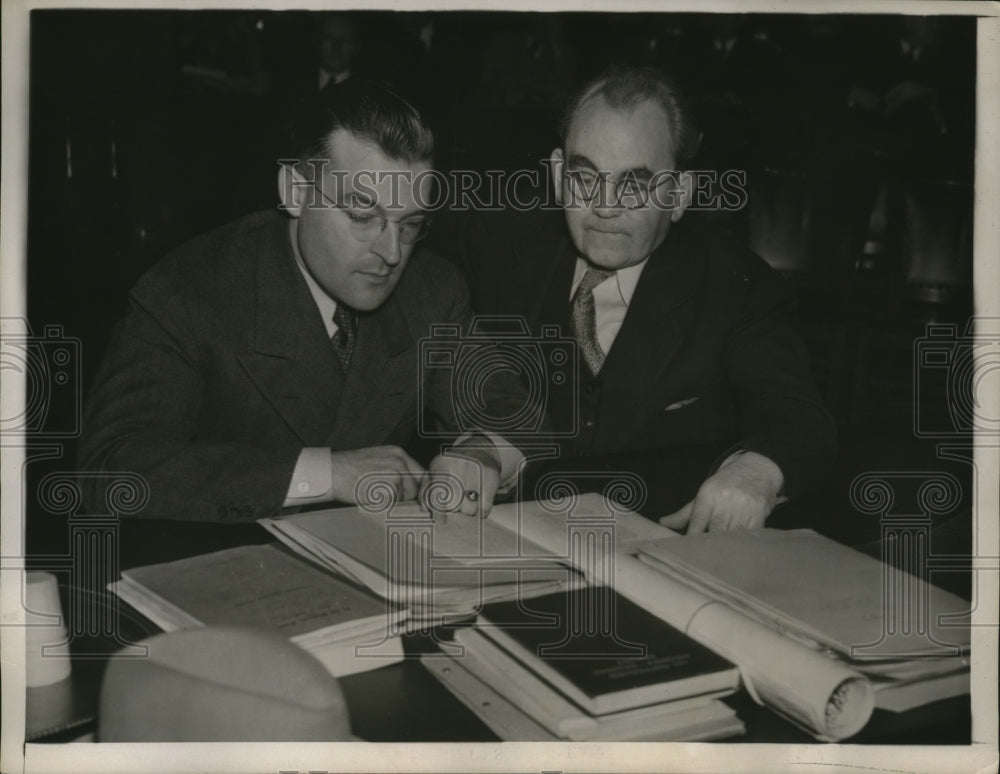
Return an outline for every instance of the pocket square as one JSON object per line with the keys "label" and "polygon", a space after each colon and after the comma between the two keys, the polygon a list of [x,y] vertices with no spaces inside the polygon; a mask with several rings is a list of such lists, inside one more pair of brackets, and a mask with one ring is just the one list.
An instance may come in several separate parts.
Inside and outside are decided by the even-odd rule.
{"label": "pocket square", "polygon": [[671,411],[679,409],[698,401],[700,396],[696,396],[687,399],[681,400],[667,406],[664,410],[667,411]]}

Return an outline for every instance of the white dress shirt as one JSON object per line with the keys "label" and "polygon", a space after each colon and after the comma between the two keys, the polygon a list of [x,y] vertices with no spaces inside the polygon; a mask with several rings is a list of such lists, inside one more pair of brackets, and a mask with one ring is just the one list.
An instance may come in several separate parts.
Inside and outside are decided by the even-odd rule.
{"label": "white dress shirt", "polygon": [[[594,288],[592,292],[595,304],[596,332],[598,344],[605,355],[609,353],[613,343],[623,323],[643,269],[648,261],[648,257],[640,263],[617,270],[605,280]],[[576,265],[570,295],[571,300],[589,265],[584,259],[577,257]]]}
{"label": "white dress shirt", "polygon": [[344,70],[334,73],[332,73],[321,66],[318,70],[318,90],[322,91],[331,81],[335,84],[339,84],[350,77],[351,73],[350,69]]}
{"label": "white dress shirt", "polygon": [[[291,478],[284,503],[284,507],[329,501],[333,483],[331,451],[328,447],[305,447],[300,453]],[[509,489],[515,482],[524,458],[523,453],[500,436],[490,432],[483,432],[493,444],[499,455],[501,466],[500,476],[501,484],[498,491],[502,493]],[[294,252],[296,262],[319,312],[329,337],[332,338],[339,328],[333,320],[338,303],[328,296],[305,267],[296,248]],[[467,433],[455,441],[457,445],[469,438],[471,434]]]}
{"label": "white dress shirt", "polygon": [[[329,447],[306,447],[300,453],[289,485],[284,506],[299,505],[328,500],[332,486],[332,468]],[[293,249],[295,260],[320,314],[328,335],[331,339],[340,327],[333,320],[337,304],[318,284],[304,265],[297,249]]]}

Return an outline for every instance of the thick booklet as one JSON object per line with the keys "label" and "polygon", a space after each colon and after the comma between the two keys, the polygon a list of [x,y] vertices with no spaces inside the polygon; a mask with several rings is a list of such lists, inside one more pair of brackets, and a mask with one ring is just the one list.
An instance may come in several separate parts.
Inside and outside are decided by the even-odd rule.
{"label": "thick booklet", "polygon": [[601,715],[738,687],[739,673],[733,664],[660,619],[606,587],[594,586],[542,596],[519,602],[505,602],[486,605],[476,621],[480,632],[508,652],[511,656],[592,715]]}
{"label": "thick booklet", "polygon": [[385,512],[371,512],[354,506],[320,510],[282,517],[261,519],[260,523],[293,551],[408,608],[411,620],[436,620],[442,617],[469,615],[490,600],[518,598],[566,587],[578,581],[581,575],[568,562],[489,519],[482,520],[461,515],[435,516],[423,510],[415,503],[397,503]]}
{"label": "thick booklet", "polygon": [[[463,653],[451,657],[457,666],[463,669],[514,705],[556,737],[577,741],[635,741],[655,738],[663,740],[684,738],[675,735],[682,729],[687,729],[696,717],[729,717],[733,712],[723,712],[716,699],[731,693],[729,689],[602,715],[591,715],[475,628],[463,628],[456,632],[455,641],[463,647]],[[725,732],[732,732],[732,722],[726,719]]]}
{"label": "thick booklet", "polygon": [[125,570],[120,581],[110,585],[117,595],[166,631],[213,625],[239,625],[277,631],[312,654],[336,677],[381,667],[403,660],[403,651],[399,631],[406,612],[294,556],[273,544],[239,547],[180,560]]}

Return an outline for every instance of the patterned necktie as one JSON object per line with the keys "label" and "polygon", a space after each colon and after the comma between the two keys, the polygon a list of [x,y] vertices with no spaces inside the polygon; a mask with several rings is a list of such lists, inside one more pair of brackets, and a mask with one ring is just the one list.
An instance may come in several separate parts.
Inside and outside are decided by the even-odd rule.
{"label": "patterned necktie", "polygon": [[345,373],[347,372],[356,337],[356,316],[353,310],[343,304],[338,303],[333,318],[334,323],[339,327],[331,339],[331,343],[335,353]]}
{"label": "patterned necktie", "polygon": [[606,355],[601,349],[597,340],[595,304],[592,291],[615,272],[593,267],[589,267],[580,282],[572,299],[571,322],[574,335],[581,349],[585,361],[593,374],[599,373]]}

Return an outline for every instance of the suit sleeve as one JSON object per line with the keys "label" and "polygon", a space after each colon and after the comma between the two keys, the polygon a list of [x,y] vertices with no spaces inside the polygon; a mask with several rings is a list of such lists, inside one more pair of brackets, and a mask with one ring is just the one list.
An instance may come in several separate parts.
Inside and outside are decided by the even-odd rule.
{"label": "suit sleeve", "polygon": [[[281,508],[300,449],[207,440],[198,436],[210,359],[204,331],[192,323],[182,295],[164,287],[142,284],[132,293],[129,310],[112,335],[109,348],[88,399],[79,453],[81,469],[94,474],[128,470],[143,476],[151,492],[147,506],[138,513],[140,517],[208,521],[249,521],[274,513]],[[92,512],[106,512],[105,491],[107,476],[87,476],[83,481],[85,507]]]}
{"label": "suit sleeve", "polygon": [[798,330],[795,298],[783,279],[767,269],[754,276],[741,279],[749,285],[741,315],[730,333],[725,350],[726,375],[736,393],[740,441],[719,457],[720,463],[738,448],[757,452],[775,461],[784,474],[784,494],[793,497],[815,486],[832,467],[836,454],[836,428],[809,376],[807,352]]}

